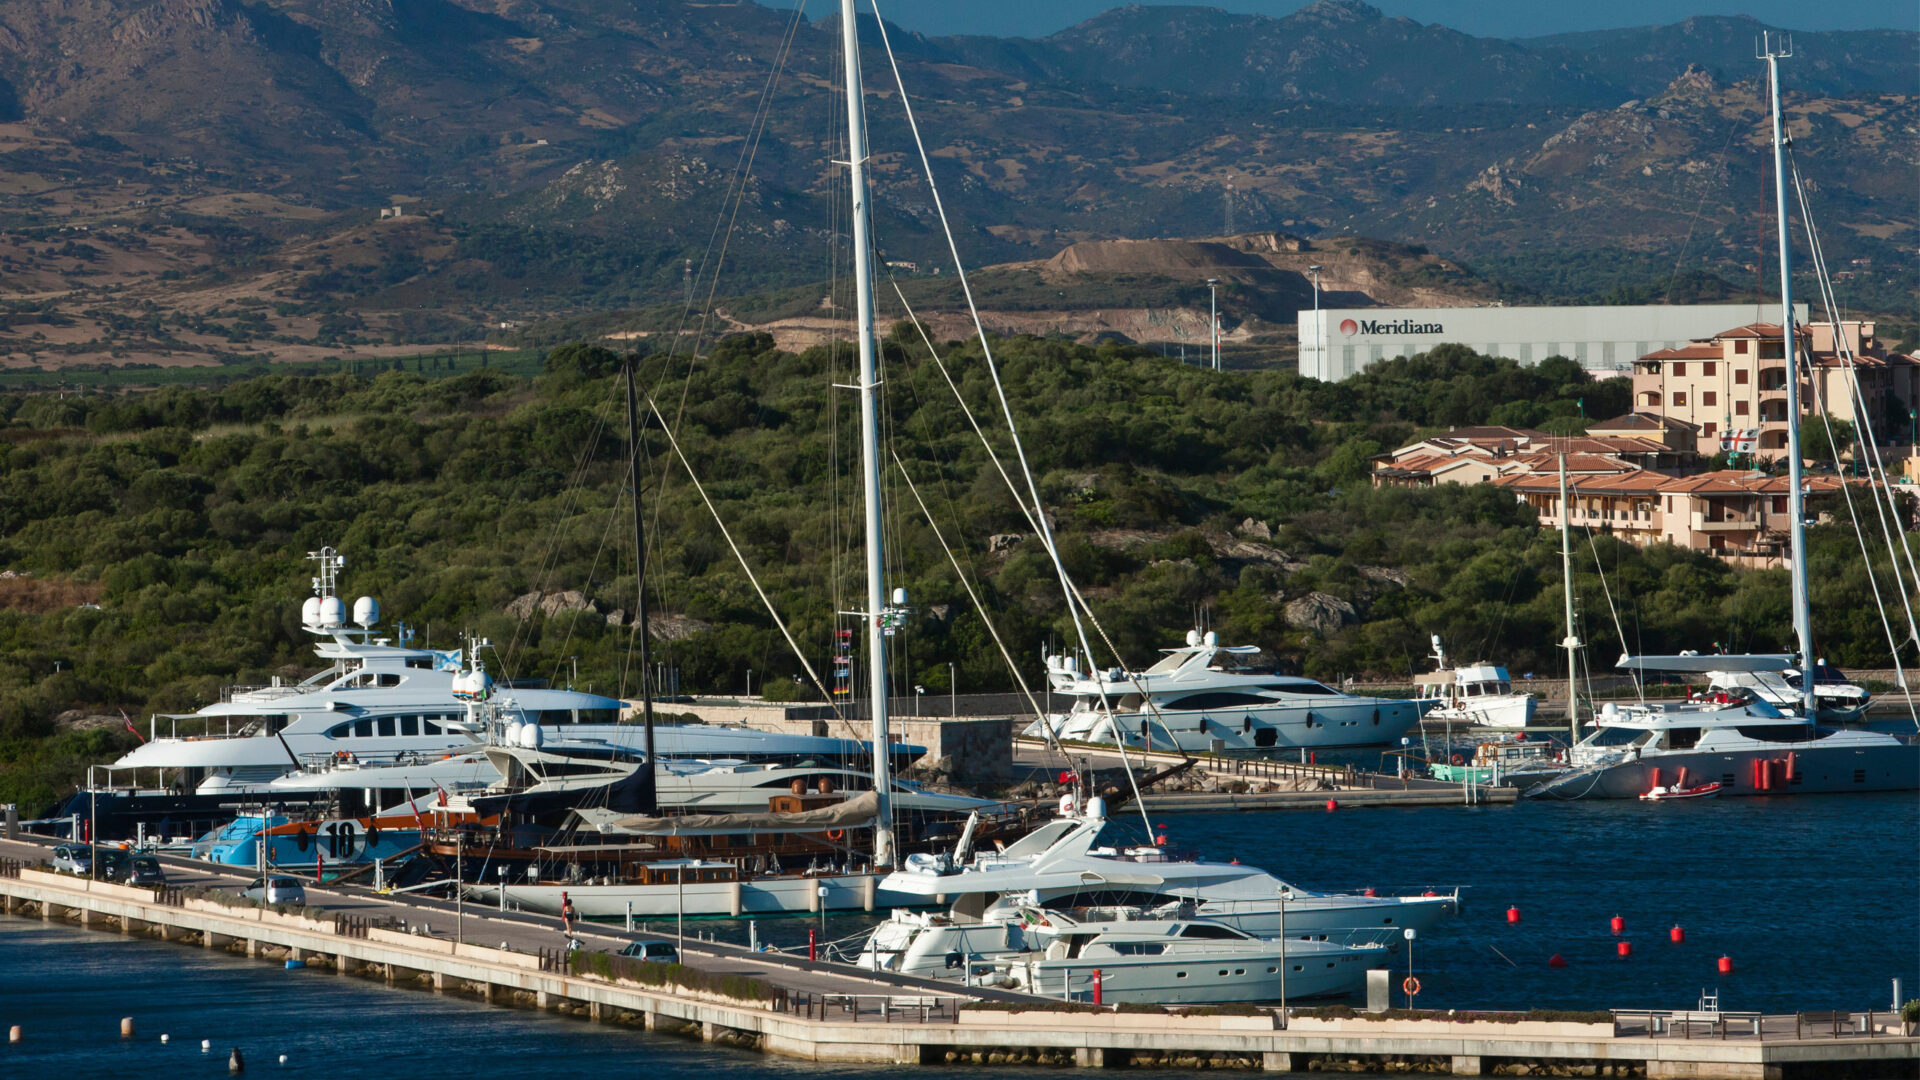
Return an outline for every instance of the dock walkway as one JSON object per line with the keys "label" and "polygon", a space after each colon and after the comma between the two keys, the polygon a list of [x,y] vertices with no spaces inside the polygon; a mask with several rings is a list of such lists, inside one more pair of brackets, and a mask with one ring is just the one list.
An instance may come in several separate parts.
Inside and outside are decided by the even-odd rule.
{"label": "dock walkway", "polygon": [[[553,920],[344,887],[309,889],[309,905],[296,915],[185,896],[181,887],[232,887],[251,877],[170,859],[170,886],[160,890],[109,884],[35,868],[48,851],[44,843],[0,840],[0,897],[6,914],[75,921],[84,928],[154,936],[446,992],[664,1030],[810,1060],[854,1062],[1204,1066],[1279,1071],[1337,1068],[1389,1068],[1476,1075],[1516,1071],[1628,1076],[1758,1078],[1912,1076],[1920,1059],[1920,1039],[1902,1034],[1897,1017],[1846,1013],[1844,1024],[1828,1018],[1809,1032],[1792,1015],[1710,1029],[1656,1023],[1651,1012],[1622,1013],[1612,1024],[1512,1023],[1295,1018],[1286,1026],[1273,1010],[1244,1015],[1061,1011],[1038,999],[867,972],[707,943],[688,943],[687,963],[707,975],[747,975],[766,990],[755,999],[579,975],[567,970]],[[586,927],[587,947],[615,949],[629,937],[622,930]]]}

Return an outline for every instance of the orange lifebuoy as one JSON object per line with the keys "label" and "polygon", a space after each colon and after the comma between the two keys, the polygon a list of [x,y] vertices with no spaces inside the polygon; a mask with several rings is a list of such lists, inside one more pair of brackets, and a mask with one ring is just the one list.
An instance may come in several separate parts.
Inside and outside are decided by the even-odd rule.
{"label": "orange lifebuoy", "polygon": [[1416,977],[1408,976],[1403,982],[1403,991],[1410,995],[1417,995],[1420,991],[1420,984]]}
{"label": "orange lifebuoy", "polygon": [[1451,756],[1451,763],[1456,766],[1464,765],[1465,761],[1462,755],[1457,753]]}
{"label": "orange lifebuoy", "polygon": [[838,841],[844,838],[844,830],[838,829],[834,829],[826,831],[826,835],[829,840]]}

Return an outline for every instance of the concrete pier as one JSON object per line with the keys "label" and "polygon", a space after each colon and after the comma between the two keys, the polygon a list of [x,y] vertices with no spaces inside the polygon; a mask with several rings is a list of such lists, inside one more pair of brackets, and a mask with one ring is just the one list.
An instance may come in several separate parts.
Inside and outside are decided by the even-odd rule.
{"label": "concrete pier", "polygon": [[[1442,1071],[1471,1076],[1513,1072],[1761,1080],[1838,1075],[1909,1076],[1920,1070],[1920,1039],[1903,1035],[1896,1015],[1858,1016],[1848,1036],[1802,1035],[1792,1017],[1754,1017],[1751,1027],[1726,1024],[1711,1036],[1686,1038],[1626,1013],[1604,1023],[1496,1022],[1438,1017],[1410,1020],[1279,1018],[1270,1010],[1249,1015],[1057,1011],[1056,1003],[694,942],[681,951],[693,970],[735,976],[758,997],[740,998],[597,977],[567,964],[557,929],[530,917],[473,912],[451,919],[445,906],[348,890],[310,888],[307,913],[286,914],[7,865],[33,849],[0,841],[0,891],[11,911],[32,903],[46,920],[84,912],[90,927],[151,925],[164,934],[216,949],[244,939],[249,956],[328,957],[342,975],[371,965],[388,983],[428,981],[436,991],[476,994],[485,1002],[581,1013],[596,1021],[633,1016],[647,1030],[689,1030],[702,1038],[820,1062],[1037,1064],[1108,1068],[1126,1065],[1283,1071],[1343,1069]],[[627,938],[613,929],[581,930],[590,951],[615,951]],[[995,1008],[965,1009],[974,998],[992,998]],[[439,934],[411,931],[438,922]]]}

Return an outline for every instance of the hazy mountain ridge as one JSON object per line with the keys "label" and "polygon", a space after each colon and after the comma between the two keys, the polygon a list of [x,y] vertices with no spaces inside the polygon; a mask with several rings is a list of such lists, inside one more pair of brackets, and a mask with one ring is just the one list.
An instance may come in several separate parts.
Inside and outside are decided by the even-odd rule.
{"label": "hazy mountain ridge", "polygon": [[[687,259],[705,266],[716,219],[734,226],[719,295],[829,278],[845,125],[836,112],[835,28],[753,3],[697,4],[663,0],[0,0],[0,74],[15,90],[21,122],[0,126],[0,203],[16,230],[167,224],[202,237],[192,249],[170,232],[165,258],[128,252],[113,271],[23,230],[0,244],[0,295],[66,295],[65,303],[125,303],[128,297],[219,307],[224,273],[285,302],[358,312],[428,311],[393,325],[443,327],[685,297]],[[1763,118],[1747,19],[1701,18],[1670,26],[1507,43],[1384,16],[1362,3],[1326,0],[1280,20],[1189,8],[1121,8],[1041,40],[932,38],[891,30],[965,255],[975,264],[1044,258],[1079,240],[1278,230],[1305,235],[1368,234],[1430,245],[1456,259],[1544,257],[1605,246],[1739,277],[1764,227]],[[1915,99],[1900,63],[1920,34],[1796,34],[1799,56],[1786,67],[1790,112],[1836,261],[1861,258],[1889,273],[1914,245]],[[882,55],[867,54],[877,238],[891,260],[934,263],[944,250]],[[376,205],[434,214],[432,228],[365,232]],[[1911,284],[1887,278],[1875,303],[1911,304]],[[206,288],[140,280],[160,270]],[[752,175],[736,189],[736,164],[751,157]]]}

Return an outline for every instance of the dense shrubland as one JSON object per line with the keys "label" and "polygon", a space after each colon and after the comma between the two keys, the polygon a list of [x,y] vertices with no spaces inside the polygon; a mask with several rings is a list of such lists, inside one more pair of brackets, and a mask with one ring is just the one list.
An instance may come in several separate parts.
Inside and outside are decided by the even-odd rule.
{"label": "dense shrubland", "polygon": [[[185,712],[215,699],[222,684],[305,674],[313,665],[297,616],[311,574],[303,553],[331,543],[348,556],[343,592],[381,597],[388,616],[449,647],[466,631],[492,639],[496,673],[575,684],[634,694],[625,631],[607,616],[634,608],[618,358],[598,348],[567,345],[531,380],[483,368],[442,380],[397,370],[372,376],[263,376],[208,390],[179,385],[147,394],[0,395],[0,568],[71,585],[94,605],[0,607],[0,800],[42,801],[84,761],[112,755],[130,736],[111,728],[70,732],[62,715]],[[1456,655],[1494,656],[1520,670],[1554,671],[1561,605],[1558,541],[1494,489],[1372,490],[1368,459],[1421,431],[1492,420],[1568,427],[1626,409],[1624,385],[1592,382],[1563,360],[1525,369],[1451,346],[1330,386],[1283,373],[1215,374],[1129,348],[1019,338],[997,344],[1007,391],[1070,568],[1128,662],[1142,665],[1198,620],[1310,674],[1401,677],[1423,668],[1427,634],[1444,633]],[[764,335],[724,339],[689,372],[686,358],[645,357],[640,371],[750,563],[823,673],[840,612],[861,604],[856,401],[829,384],[852,382],[847,351],[778,352]],[[951,662],[962,693],[1013,685],[982,620],[991,616],[1032,679],[1041,645],[1070,635],[1051,566],[934,367],[901,336],[887,343],[885,454],[898,454],[981,594],[986,611],[972,606],[896,469],[887,470],[889,563],[917,612],[897,642],[896,685],[944,694]],[[654,424],[646,443],[651,588],[670,637],[655,652],[687,692],[776,686],[788,695],[798,668]],[[1576,555],[1585,637],[1604,666],[1620,648],[1594,566],[1603,563],[1634,649],[1779,647],[1788,640],[1784,573],[1739,573],[1712,559],[1669,549],[1639,551],[1602,537]],[[1884,648],[1850,534],[1817,529],[1816,601],[1826,656],[1846,663],[1883,664]],[[1009,444],[977,346],[954,344],[946,356],[965,397],[1004,454]],[[1289,626],[1283,604],[1316,591],[1352,604],[1359,621],[1323,636]],[[597,610],[515,620],[504,608],[523,593],[572,589],[597,601]],[[1026,536],[992,553],[993,534]]]}

